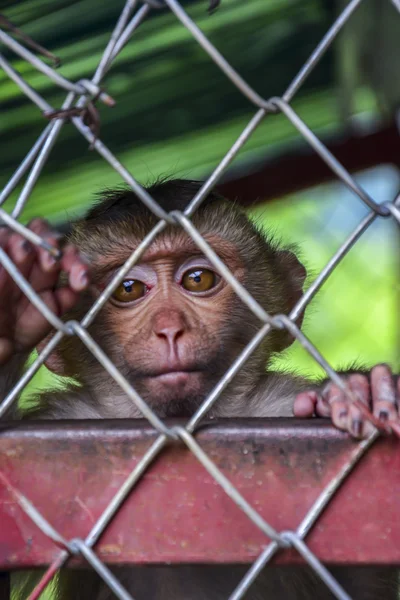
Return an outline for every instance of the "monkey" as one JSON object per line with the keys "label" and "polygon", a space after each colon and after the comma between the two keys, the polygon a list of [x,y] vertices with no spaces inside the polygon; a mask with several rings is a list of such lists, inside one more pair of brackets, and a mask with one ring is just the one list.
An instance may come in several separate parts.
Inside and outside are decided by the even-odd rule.
{"label": "monkey", "polygon": [[[127,380],[160,418],[191,417],[258,330],[261,322],[241,300],[182,228],[167,224],[120,283],[88,330]],[[105,190],[84,217],[73,224],[60,261],[54,260],[44,249],[34,247],[16,233],[0,229],[0,244],[43,300],[57,314],[68,320],[80,320],[146,235],[159,221],[131,189]],[[272,359],[294,341],[285,329],[272,329],[210,409],[209,418],[230,417],[320,416],[331,418],[334,425],[358,438],[368,435],[372,426],[336,386],[325,381],[316,383],[293,374],[273,372],[269,367]],[[210,192],[190,220],[247,290],[270,315],[288,314],[302,295],[306,272],[292,247],[283,247],[253,223],[238,205]],[[62,390],[47,390],[23,407],[13,408],[8,419],[52,419],[141,418],[140,410],[117,385],[86,347],[75,336],[65,337],[45,362],[52,373],[69,379]],[[135,598],[190,600],[222,600],[228,597],[248,569],[243,566],[116,567],[116,576]],[[34,348],[41,349],[52,332],[47,320],[32,306],[3,268],[0,272],[0,382],[3,397],[23,371],[27,357]],[[276,567],[263,570],[245,597],[251,600],[333,598],[327,587],[304,567]],[[370,373],[348,372],[347,383],[359,400],[370,406],[374,414],[384,422],[398,418],[399,385],[387,365],[376,365]],[[339,568],[332,571],[353,598],[396,598],[397,571],[384,569]],[[110,600],[114,595],[93,571],[72,577],[67,569],[60,572],[58,595],[59,600]],[[201,187],[201,182],[167,178],[145,188],[165,212],[183,211]],[[47,223],[37,218],[28,227],[57,246],[60,242]]]}

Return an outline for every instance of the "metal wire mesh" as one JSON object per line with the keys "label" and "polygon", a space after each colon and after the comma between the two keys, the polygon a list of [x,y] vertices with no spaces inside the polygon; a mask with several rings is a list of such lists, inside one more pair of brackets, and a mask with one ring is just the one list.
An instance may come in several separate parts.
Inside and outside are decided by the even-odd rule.
{"label": "metal wire mesh", "polygon": [[[307,534],[344,480],[379,435],[379,430],[399,434],[400,428],[397,423],[383,425],[364,407],[360,407],[377,428],[371,436],[357,445],[349,461],[335,476],[294,531],[278,531],[263,519],[228,480],[196,441],[195,429],[255,349],[274,328],[286,329],[297,339],[339,387],[349,394],[345,384],[311,342],[297,327],[296,320],[337,266],[377,217],[393,218],[400,223],[400,196],[379,204],[360,186],[295,112],[290,104],[295,95],[352,15],[365,0],[351,0],[344,9],[285,91],[280,97],[263,98],[240,76],[190,18],[177,0],[151,0],[141,3],[137,0],[127,0],[92,78],[73,82],[63,77],[10,35],[0,29],[0,41],[68,93],[60,111],[55,112],[53,107],[29,85],[4,57],[0,55],[0,66],[38,108],[53,117],[0,194],[0,204],[4,203],[26,174],[26,181],[10,215],[0,207],[0,217],[2,224],[21,234],[32,243],[58,257],[58,250],[23,225],[18,220],[68,116],[77,129],[105,161],[110,164],[150,210],[159,218],[159,222],[140,244],[95,302],[81,321],[64,322],[50,310],[25,279],[4,250],[0,248],[0,263],[36,308],[41,312],[57,331],[4,400],[0,408],[0,417],[5,414],[49,355],[65,336],[77,336],[158,432],[159,436],[135,467],[85,539],[67,539],[58,533],[26,497],[18,493],[17,502],[43,532],[63,549],[30,595],[30,600],[38,598],[57,571],[74,555],[83,556],[119,599],[132,600],[131,596],[93,550],[95,544],[147,468],[171,440],[180,440],[193,454],[226,493],[270,541],[230,596],[230,600],[240,600],[263,568],[280,548],[292,547],[301,555],[337,598],[343,600],[350,597],[308,547],[305,541]],[[196,229],[190,218],[261,122],[279,112],[283,114],[337,176],[370,210],[318,275],[289,315],[270,316],[239,282]],[[255,106],[255,112],[248,124],[183,212],[166,213],[118,160],[85,122],[81,109],[89,109],[94,98],[110,106],[114,101],[99,86],[117,56],[149,13],[166,7],[171,11],[236,88]],[[158,417],[123,376],[86,330],[124,277],[168,223],[184,229],[240,298],[260,320],[260,329],[185,426],[169,426]],[[392,4],[400,11],[399,0],[392,0]]]}

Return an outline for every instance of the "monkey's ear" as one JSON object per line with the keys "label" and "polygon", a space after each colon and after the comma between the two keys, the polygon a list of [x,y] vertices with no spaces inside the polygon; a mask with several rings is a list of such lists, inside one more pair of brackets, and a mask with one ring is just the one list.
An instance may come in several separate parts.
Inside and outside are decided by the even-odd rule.
{"label": "monkey's ear", "polygon": [[[70,371],[67,364],[62,355],[61,349],[59,344],[51,353],[44,363],[47,368],[53,373],[59,376],[72,377],[73,375]],[[53,331],[47,336],[37,345],[36,349],[39,353],[43,350],[54,334],[54,331]]]}
{"label": "monkey's ear", "polygon": [[291,310],[303,294],[303,288],[307,274],[306,270],[302,263],[300,262],[295,253],[290,250],[280,250],[278,253],[278,259],[284,274],[285,280],[288,282],[289,292],[288,300],[289,299],[290,308]]}
{"label": "monkey's ear", "polygon": [[[294,252],[287,250],[280,250],[278,253],[278,258],[283,276],[287,286],[285,293],[287,302],[285,309],[285,314],[289,314],[290,312],[303,295],[303,288],[307,274],[305,267],[303,265],[298,259]],[[294,338],[288,332],[281,341],[282,343],[283,349],[289,346],[294,342]],[[303,311],[296,321],[296,325],[301,329],[304,315]]]}

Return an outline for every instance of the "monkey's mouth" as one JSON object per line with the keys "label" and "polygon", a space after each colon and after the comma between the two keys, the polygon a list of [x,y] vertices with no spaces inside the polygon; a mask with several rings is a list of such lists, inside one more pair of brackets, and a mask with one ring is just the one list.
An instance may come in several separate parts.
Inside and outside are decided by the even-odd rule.
{"label": "monkey's mouth", "polygon": [[186,383],[190,379],[195,375],[199,375],[201,371],[197,370],[172,369],[170,370],[165,370],[156,374],[151,377],[160,383],[168,385],[177,385]]}
{"label": "monkey's mouth", "polygon": [[199,368],[178,366],[174,367],[169,366],[161,369],[157,369],[151,372],[147,372],[142,378],[143,384],[157,394],[169,391],[174,393],[193,392],[201,388],[204,377],[204,370]]}

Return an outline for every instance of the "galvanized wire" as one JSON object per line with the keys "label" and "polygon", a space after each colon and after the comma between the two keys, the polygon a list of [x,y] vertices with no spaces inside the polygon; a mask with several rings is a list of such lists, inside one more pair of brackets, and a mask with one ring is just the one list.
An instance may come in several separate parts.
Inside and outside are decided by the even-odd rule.
{"label": "galvanized wire", "polygon": [[[46,318],[55,330],[54,335],[3,401],[0,410],[0,417],[10,409],[33,376],[65,336],[76,335],[158,432],[158,436],[116,493],[85,539],[64,539],[28,499],[11,485],[1,472],[0,479],[43,533],[63,548],[29,597],[33,600],[39,597],[54,575],[73,555],[80,554],[98,573],[116,596],[124,600],[134,600],[92,549],[141,477],[171,440],[181,440],[235,503],[264,534],[270,542],[232,593],[229,600],[240,600],[274,554],[282,548],[292,547],[298,551],[339,600],[348,600],[349,596],[305,544],[305,538],[342,483],[379,435],[376,428],[368,439],[359,443],[346,463],[323,491],[300,523],[296,531],[278,531],[263,519],[223,474],[196,441],[195,432],[197,426],[257,347],[274,328],[285,329],[298,340],[324,369],[332,380],[349,394],[345,384],[315,347],[297,327],[296,320],[357,241],[378,217],[390,217],[400,222],[398,199],[379,204],[362,188],[290,106],[290,102],[353,14],[366,0],[350,0],[280,98],[264,98],[246,82],[192,20],[177,0],[165,0],[165,4],[152,1],[127,0],[92,78],[73,82],[62,76],[10,35],[0,30],[0,42],[43,74],[55,85],[68,92],[60,114],[37,92],[24,79],[1,54],[0,66],[34,104],[53,119],[44,129],[13,174],[0,195],[0,207],[30,170],[11,214],[0,208],[0,222],[58,257],[58,250],[18,221],[67,117],[98,153],[122,178],[159,220],[99,296],[79,323],[74,321],[65,323],[51,311],[22,275],[4,250],[0,247],[0,262],[30,301]],[[168,7],[230,81],[258,110],[183,212],[166,213],[84,122],[79,112],[68,113],[69,109],[82,109],[95,98],[110,106],[114,100],[100,88],[103,78],[120,52],[150,12],[163,6]],[[191,222],[191,217],[263,120],[278,112],[282,113],[337,176],[371,211],[341,245],[300,299],[289,315],[270,316],[235,277]],[[167,224],[183,228],[231,286],[238,296],[260,320],[260,328],[184,427],[168,427],[153,411],[124,377],[88,333],[87,329],[124,277]],[[376,426],[377,422],[364,406],[364,412]],[[399,0],[386,0],[400,9]]]}

